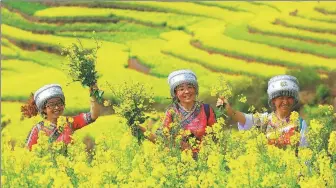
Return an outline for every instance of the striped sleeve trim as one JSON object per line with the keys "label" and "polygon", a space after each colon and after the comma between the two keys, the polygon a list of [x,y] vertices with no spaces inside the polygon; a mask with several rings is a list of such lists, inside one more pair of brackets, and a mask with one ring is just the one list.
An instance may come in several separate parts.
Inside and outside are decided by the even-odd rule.
{"label": "striped sleeve trim", "polygon": [[41,122],[40,122],[33,127],[33,128],[30,132],[27,138],[26,139],[26,146],[28,146],[31,141],[33,135],[36,130],[37,130],[37,134],[38,134],[40,130],[41,130],[43,125],[43,121]]}
{"label": "striped sleeve trim", "polygon": [[84,113],[83,115],[84,121],[85,119],[86,124],[89,124],[95,121],[92,119],[91,112],[86,112],[88,113]]}

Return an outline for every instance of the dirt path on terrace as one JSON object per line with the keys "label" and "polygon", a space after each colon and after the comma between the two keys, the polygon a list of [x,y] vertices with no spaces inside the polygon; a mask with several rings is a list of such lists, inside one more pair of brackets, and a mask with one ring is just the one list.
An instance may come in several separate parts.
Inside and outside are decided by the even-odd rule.
{"label": "dirt path on terrace", "polygon": [[36,22],[43,23],[47,23],[59,25],[69,24],[76,23],[99,23],[103,24],[108,23],[117,23],[121,20],[119,18],[111,17],[113,18],[105,17],[71,17],[67,18],[58,18],[54,19],[46,18],[38,18]]}
{"label": "dirt path on terrace", "polygon": [[[87,29],[73,30],[67,29],[69,30],[64,29],[64,30],[53,31],[41,30],[37,31],[37,30],[30,31],[29,29],[29,31],[35,34],[47,34],[51,35],[60,36],[56,34],[56,32],[60,33],[69,32],[91,32],[91,34],[93,30],[92,29]],[[119,31],[112,30],[106,29],[100,29],[98,30],[94,29],[94,30],[96,33],[103,32],[121,32]]]}
{"label": "dirt path on terrace", "polygon": [[149,68],[142,64],[141,63],[138,59],[133,57],[134,58],[129,58],[128,63],[128,68],[131,69],[132,69],[145,74],[148,75],[149,75],[150,71],[150,68]]}
{"label": "dirt path on terrace", "polygon": [[333,47],[336,47],[336,44],[335,43],[327,42],[318,41],[309,39],[304,39],[296,37],[290,36],[285,36],[278,34],[273,34],[267,33],[260,31],[257,30],[250,27],[248,27],[249,31],[249,32],[253,33],[257,33],[265,35],[274,36],[286,38],[290,38],[298,40],[307,42],[315,44],[325,44],[329,45]]}
{"label": "dirt path on terrace", "polygon": [[44,23],[53,23],[57,25],[62,25],[65,23],[84,22],[88,22],[107,23],[116,23],[121,19],[104,17],[102,18],[96,18],[92,17],[78,18],[70,19],[65,22],[66,21],[61,21],[45,18],[40,18],[35,16],[24,14],[26,13],[21,12],[17,9],[14,9],[5,5],[6,4],[2,4],[1,7],[3,7],[7,9],[11,12],[17,13],[25,19],[31,22]]}
{"label": "dirt path on terrace", "polygon": [[48,1],[50,2],[45,1],[47,2],[40,2],[43,4],[47,6],[53,7],[66,6],[72,6],[90,8],[113,8],[118,9],[133,10],[145,12],[158,12],[169,13],[168,11],[155,9],[156,8],[144,7],[138,7],[133,5],[129,5],[125,4],[125,5],[111,3],[112,2],[103,2],[99,2],[81,3],[77,3],[69,2],[63,1],[65,2],[60,2],[52,1],[54,2]]}
{"label": "dirt path on terrace", "polygon": [[[301,51],[297,50],[283,47],[273,46],[271,47],[274,47],[279,48],[285,51],[294,52],[296,53],[307,54],[316,56],[328,59],[332,58],[324,55],[318,54],[309,53],[311,52]],[[253,29],[249,27],[248,30],[249,33],[252,34],[259,34],[267,36],[267,35],[271,35],[272,34],[267,34]],[[280,37],[287,38],[291,38],[289,37],[281,36],[280,34]],[[320,43],[316,43],[314,44],[318,44]],[[296,38],[295,38],[293,39],[298,39]],[[299,41],[304,41],[302,40],[301,40]]]}
{"label": "dirt path on terrace", "polygon": [[[216,51],[203,47],[203,45],[199,42],[191,42],[190,44],[196,48],[197,48],[204,51],[208,52],[210,54],[217,54],[222,55],[226,57],[237,59],[239,59],[245,61],[249,63],[251,62],[264,63],[268,65],[282,67],[293,70],[303,68],[300,66],[294,66],[290,67],[282,64],[277,63],[273,63],[264,61],[262,62],[258,62],[253,58],[244,57],[237,55],[233,55],[226,53]],[[329,72],[328,71],[322,70],[317,70],[317,72],[321,74],[325,74]]]}
{"label": "dirt path on terrace", "polygon": [[[60,55],[61,51],[61,49],[54,47],[40,45],[36,44],[32,44],[24,42],[12,40],[13,39],[8,39],[9,42],[23,50],[30,51],[35,51],[40,50],[49,53],[53,53],[59,55]],[[128,68],[132,69],[137,71],[148,75],[150,72],[150,68],[149,68],[142,64],[141,63],[137,58],[130,58],[128,61]]]}
{"label": "dirt path on terrace", "polygon": [[279,19],[277,19],[272,23],[275,25],[279,25],[291,28],[300,29],[298,30],[303,30],[311,32],[320,33],[325,33],[336,34],[336,31],[321,31],[320,29],[320,31],[307,28],[304,28],[290,25],[284,22]]}
{"label": "dirt path on terrace", "polygon": [[[121,20],[119,18],[111,17],[113,18],[103,17],[98,18],[92,17],[80,17],[76,18],[64,19],[59,20],[57,19],[41,18],[25,14],[16,9],[12,9],[12,8],[5,6],[7,5],[2,4],[2,6],[10,11],[18,14],[28,21],[30,22],[37,23],[51,23],[57,25],[61,25],[75,23],[77,22],[82,23],[94,22],[97,23],[117,23]],[[34,31],[37,33],[44,33],[42,32],[49,33],[53,33],[53,31]]]}
{"label": "dirt path on terrace", "polygon": [[114,2],[105,2],[108,4],[104,4],[104,2],[95,2],[87,3],[79,4],[81,3],[63,2],[58,2],[54,1],[52,2],[41,2],[42,4],[53,7],[62,6],[74,6],[78,7],[95,8],[110,8],[127,10],[131,10],[145,12],[150,12],[165,13],[169,13],[181,15],[185,15],[203,18],[210,18],[214,19],[215,18],[209,16],[201,15],[190,13],[182,12],[174,10],[165,10],[164,8],[160,7],[146,7],[146,5],[143,6],[127,4],[121,5],[123,4],[117,4]]}
{"label": "dirt path on terrace", "polygon": [[336,15],[336,13],[331,13],[322,8],[319,8],[315,7],[314,10],[316,10],[316,11],[326,15]]}
{"label": "dirt path on terrace", "polygon": [[[6,8],[12,12],[19,14],[21,16],[28,21],[34,23],[54,24],[59,26],[62,25],[76,23],[93,23],[91,22],[104,24],[107,23],[113,23],[115,24],[121,21],[132,24],[137,24],[153,28],[162,28],[175,29],[164,24],[162,25],[158,25],[146,22],[139,21],[130,19],[124,19],[116,17],[110,17],[112,18],[104,17],[78,17],[60,18],[53,19],[47,18],[41,18],[33,16],[28,15],[21,12],[16,9],[12,9],[3,5],[1,5],[5,8]],[[45,34],[53,34],[57,31],[48,31],[44,30],[40,31],[33,30],[30,32],[34,33]],[[93,30],[91,30],[80,29],[75,31],[80,31],[84,32],[87,31],[91,32]],[[95,30],[98,31],[110,31],[112,30],[102,29],[100,30]],[[59,30],[59,32],[65,32],[69,30],[67,30]],[[70,30],[68,31],[75,32],[74,30]]]}
{"label": "dirt path on terrace", "polygon": [[53,53],[59,55],[61,54],[61,49],[60,49],[56,47],[46,46],[38,44],[33,44],[21,41],[17,41],[9,38],[6,38],[9,42],[23,50],[30,51],[36,51],[38,50],[50,53]]}
{"label": "dirt path on terrace", "polygon": [[27,20],[34,22],[38,21],[37,17],[34,17],[23,13],[16,9],[14,9],[10,7],[9,7],[2,3],[0,6],[2,8],[8,9],[10,12],[13,12],[18,14]]}
{"label": "dirt path on terrace", "polygon": [[[218,54],[227,57],[235,59],[237,59],[245,61],[249,63],[254,62],[258,62],[253,58],[243,57],[238,55],[234,55],[226,53],[213,50],[203,47],[203,45],[199,42],[191,42],[190,44],[196,48],[197,48],[204,51],[208,52],[210,54]],[[276,63],[264,62],[259,62],[262,63],[266,63],[264,64],[275,66],[288,68],[287,66],[280,64]]]}

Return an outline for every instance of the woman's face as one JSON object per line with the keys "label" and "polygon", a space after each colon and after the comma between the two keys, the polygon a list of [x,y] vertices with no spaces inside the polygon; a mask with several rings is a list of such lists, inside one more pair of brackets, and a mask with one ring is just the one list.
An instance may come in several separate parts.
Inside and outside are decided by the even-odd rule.
{"label": "woman's face", "polygon": [[272,101],[272,102],[274,105],[277,112],[284,113],[290,113],[293,108],[294,103],[294,99],[293,97],[285,96],[279,96],[281,97],[274,98]]}
{"label": "woman's face", "polygon": [[182,105],[185,104],[190,104],[195,102],[196,98],[196,91],[195,87],[192,84],[184,83],[176,87],[175,92],[176,95],[179,101]]}
{"label": "woman's face", "polygon": [[52,98],[47,101],[44,111],[46,113],[47,117],[47,119],[56,119],[61,115],[63,114],[64,108],[64,104],[62,100],[58,97],[54,98]]}

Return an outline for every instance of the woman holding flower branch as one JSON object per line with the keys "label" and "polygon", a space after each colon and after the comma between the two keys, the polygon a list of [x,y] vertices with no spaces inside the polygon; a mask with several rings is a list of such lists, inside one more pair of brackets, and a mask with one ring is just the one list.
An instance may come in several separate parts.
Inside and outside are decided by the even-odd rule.
{"label": "woman holding flower branch", "polygon": [[[299,103],[299,85],[298,81],[295,77],[287,75],[279,75],[270,79],[268,83],[268,102],[273,111],[272,113],[254,114],[246,114],[233,109],[226,98],[220,97],[217,102],[217,106],[224,106],[228,115],[238,122],[238,130],[248,130],[254,125],[258,126],[266,133],[269,143],[281,147],[291,144],[296,144],[298,140],[300,146],[307,146],[306,134],[307,130],[307,123],[299,116],[297,112],[293,111],[294,107]],[[294,135],[298,136],[296,140]]]}
{"label": "woman holding flower branch", "polygon": [[182,136],[181,145],[181,150],[188,149],[192,149],[195,158],[199,149],[197,145],[195,147],[191,147],[189,140],[193,140],[197,143],[201,142],[203,137],[206,133],[206,128],[213,125],[216,121],[215,113],[211,107],[207,104],[197,101],[198,90],[198,84],[196,75],[192,71],[188,70],[178,70],[171,73],[168,77],[168,82],[170,86],[170,93],[173,99],[173,103],[171,104],[166,112],[165,118],[163,124],[163,134],[168,131],[173,136],[178,135]]}
{"label": "woman holding flower branch", "polygon": [[[178,141],[182,150],[191,149],[195,159],[199,150],[198,147],[203,137],[206,133],[206,128],[216,123],[216,118],[213,109],[207,104],[197,101],[198,89],[198,84],[196,75],[191,70],[178,70],[169,74],[168,79],[168,83],[170,87],[170,93],[173,99],[172,103],[166,111],[162,126],[157,130],[155,134],[149,133],[146,137],[153,142],[157,139],[157,135],[163,136],[165,141],[169,140]],[[145,133],[147,132],[146,128],[140,126],[140,130]]]}
{"label": "woman holding flower branch", "polygon": [[[61,86],[57,84],[50,84],[42,87],[35,92],[28,101],[27,104],[21,107],[21,110],[24,116],[29,118],[35,116],[40,113],[44,119],[44,120],[36,124],[32,129],[27,137],[26,146],[31,150],[33,145],[38,142],[38,136],[40,131],[43,131],[49,138],[49,142],[57,141],[65,142],[63,143],[67,144],[71,142],[71,136],[75,130],[77,130],[95,121],[99,117],[100,113],[99,105],[96,100],[94,96],[91,97],[91,107],[90,112],[84,113],[80,113],[79,115],[71,117],[66,117],[62,116],[65,106],[65,97],[62,90]],[[90,87],[90,94],[92,90],[93,91],[98,90],[98,86],[94,85]]]}
{"label": "woman holding flower branch", "polygon": [[31,117],[36,115],[39,113],[43,116],[45,120],[38,123],[31,131],[27,139],[27,146],[30,150],[33,145],[37,143],[38,137],[38,133],[41,131],[45,132],[48,137],[49,135],[49,142],[57,141],[61,141],[67,144],[71,142],[71,135],[74,131],[83,127],[95,121],[100,114],[99,104],[103,104],[103,94],[104,92],[98,89],[97,84],[98,75],[95,69],[96,61],[96,54],[99,46],[97,41],[97,47],[93,49],[84,49],[84,48],[80,40],[78,40],[78,44],[74,43],[68,47],[63,49],[62,55],[66,55],[68,61],[66,65],[68,69],[68,74],[71,78],[73,82],[80,82],[83,87],[90,87],[91,107],[90,112],[86,113],[82,113],[73,117],[65,117],[61,116],[63,113],[65,105],[65,98],[61,86],[57,84],[46,85],[36,91],[29,101],[27,105],[23,106],[21,110],[26,117]]}

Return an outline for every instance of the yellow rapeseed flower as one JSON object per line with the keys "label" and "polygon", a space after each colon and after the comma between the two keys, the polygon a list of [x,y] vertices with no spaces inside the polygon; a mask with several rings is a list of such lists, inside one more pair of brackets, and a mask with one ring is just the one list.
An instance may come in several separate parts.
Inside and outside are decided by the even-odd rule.
{"label": "yellow rapeseed flower", "polygon": [[185,130],[184,132],[184,136],[190,136],[191,135],[191,131],[189,130]]}
{"label": "yellow rapeseed flower", "polygon": [[152,188],[156,187],[156,183],[157,184],[155,179],[152,177],[150,177],[146,179],[146,187],[154,187]]}
{"label": "yellow rapeseed flower", "polygon": [[290,115],[290,121],[293,125],[298,126],[299,114],[298,112],[294,111],[292,111]]}
{"label": "yellow rapeseed flower", "polygon": [[299,152],[298,155],[300,159],[304,162],[305,162],[311,159],[312,157],[313,151],[311,149],[307,148],[299,148]]}
{"label": "yellow rapeseed flower", "polygon": [[332,131],[329,138],[328,149],[329,154],[330,154],[336,157],[336,131]]}
{"label": "yellow rapeseed flower", "polygon": [[73,123],[74,121],[75,120],[71,117],[68,117],[68,121],[69,123]]}
{"label": "yellow rapeseed flower", "polygon": [[290,142],[291,146],[296,146],[300,140],[300,136],[301,136],[299,132],[295,131],[294,133],[295,134],[290,137]]}
{"label": "yellow rapeseed flower", "polygon": [[242,93],[239,99],[240,102],[244,103],[248,102],[247,101],[246,95],[245,97]]}
{"label": "yellow rapeseed flower", "polygon": [[67,118],[64,116],[60,116],[57,120],[57,127],[60,132],[64,132],[63,131],[67,123]]}
{"label": "yellow rapeseed flower", "polygon": [[256,110],[254,106],[255,105],[251,105],[248,110],[249,112],[254,113],[255,109]]}
{"label": "yellow rapeseed flower", "polygon": [[206,133],[209,134],[213,132],[213,131],[212,127],[208,126],[206,128]]}
{"label": "yellow rapeseed flower", "polygon": [[197,177],[196,177],[193,175],[189,175],[187,179],[186,187],[194,188],[198,187],[197,181]]}
{"label": "yellow rapeseed flower", "polygon": [[112,105],[111,104],[109,100],[105,100],[103,104],[105,107]]}

